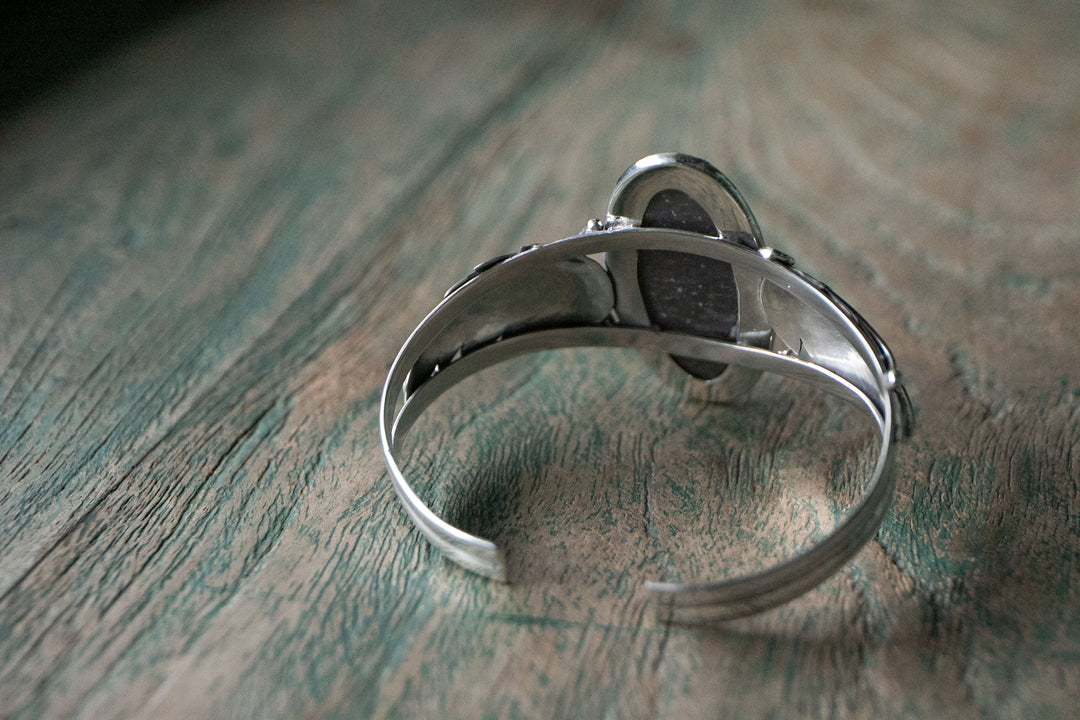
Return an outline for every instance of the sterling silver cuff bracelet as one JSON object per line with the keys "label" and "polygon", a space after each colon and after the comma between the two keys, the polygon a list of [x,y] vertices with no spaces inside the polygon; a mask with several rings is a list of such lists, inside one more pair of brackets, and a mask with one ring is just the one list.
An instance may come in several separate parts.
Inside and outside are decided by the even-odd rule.
{"label": "sterling silver cuff bracelet", "polygon": [[892,461],[895,442],[911,433],[914,415],[889,350],[874,329],[834,291],[796,267],[791,257],[765,245],[757,223],[740,194],[724,175],[703,160],[679,154],[659,154],[639,160],[617,182],[605,220],[591,220],[580,235],[487,260],[454,286],[408,338],[392,365],[383,390],[380,411],[381,442],[396,494],[418,530],[455,562],[475,573],[505,580],[503,556],[491,541],[463,532],[436,515],[413,490],[399,467],[396,452],[420,415],[438,397],[461,380],[501,361],[542,350],[587,346],[620,347],[663,351],[677,371],[718,398],[745,390],[762,370],[796,378],[849,401],[870,417],[881,442],[871,476],[855,506],[830,535],[803,552],[761,572],[721,581],[688,584],[647,582],[647,589],[666,619],[705,615],[713,619],[733,618],[765,610],[795,598],[835,573],[874,535],[890,505],[894,484]]}

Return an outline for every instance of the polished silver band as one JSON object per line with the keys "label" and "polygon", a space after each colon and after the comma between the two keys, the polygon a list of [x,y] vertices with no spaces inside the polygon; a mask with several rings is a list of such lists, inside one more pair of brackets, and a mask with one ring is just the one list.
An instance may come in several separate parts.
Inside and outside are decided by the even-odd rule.
{"label": "polished silver band", "polygon": [[[833,291],[794,266],[790,257],[762,245],[756,224],[728,181],[723,190],[750,219],[750,243],[743,229],[706,234],[664,227],[642,227],[640,218],[618,214],[589,224],[583,234],[492,259],[452,288],[441,303],[414,330],[394,360],[384,388],[380,411],[381,441],[395,490],[416,527],[435,545],[461,566],[490,578],[505,579],[503,555],[493,543],[460,530],[436,515],[412,488],[399,467],[397,453],[410,429],[428,406],[459,381],[504,360],[543,350],[583,346],[636,348],[666,352],[701,384],[720,384],[728,367],[771,372],[805,381],[847,401],[870,418],[881,443],[865,493],[833,533],[804,552],[762,572],[713,583],[646,583],[651,596],[669,618],[730,618],[754,613],[784,603],[822,582],[844,564],[873,536],[889,507],[894,485],[892,463],[895,441],[907,435],[912,427],[912,412],[889,349],[869,324]],[[728,267],[737,287],[729,290],[736,315],[720,332],[689,332],[681,326],[673,330],[666,316],[619,305],[648,292],[626,288],[628,265],[654,260],[697,263],[708,270]],[[697,159],[668,155],[645,159],[627,173],[656,178],[658,166],[668,172],[660,184],[688,189],[681,172],[724,177]],[[689,187],[690,198],[705,198],[699,209],[709,204],[699,188]],[[615,201],[630,183],[619,181]],[[705,209],[715,219],[715,208]]]}

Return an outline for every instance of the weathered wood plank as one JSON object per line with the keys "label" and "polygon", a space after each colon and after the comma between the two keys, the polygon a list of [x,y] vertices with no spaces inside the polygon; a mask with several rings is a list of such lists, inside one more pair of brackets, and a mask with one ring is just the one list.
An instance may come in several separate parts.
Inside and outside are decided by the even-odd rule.
{"label": "weathered wood plank", "polygon": [[[3,122],[0,139],[0,716],[641,717],[696,716],[1068,716],[1080,686],[1080,411],[1076,340],[1080,335],[1080,162],[1072,151],[1080,135],[1080,16],[1067,4],[1033,7],[827,4],[712,8],[689,2],[657,7],[372,8],[342,3],[207,7],[148,37]],[[519,360],[470,381],[425,417],[408,466],[433,504],[507,546],[513,585],[497,586],[454,569],[411,530],[387,483],[374,427],[378,390],[394,350],[445,288],[485,256],[570,234],[602,209],[614,178],[636,157],[672,148],[709,157],[742,187],[771,240],[844,294],[888,337],[910,381],[921,431],[901,453],[898,501],[875,542],[825,586],[767,615],[718,627],[666,627],[649,616],[639,585],[645,577],[716,577],[789,551],[835,522],[867,464],[863,429],[835,404],[770,378],[740,408],[698,406],[654,376],[647,361],[629,353],[573,351]]]}

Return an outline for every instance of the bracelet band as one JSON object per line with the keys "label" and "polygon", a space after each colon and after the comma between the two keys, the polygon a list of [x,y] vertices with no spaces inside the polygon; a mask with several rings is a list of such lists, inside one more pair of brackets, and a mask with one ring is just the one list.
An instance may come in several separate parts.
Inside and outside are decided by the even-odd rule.
{"label": "bracelet band", "polygon": [[[728,179],[702,161],[676,154],[650,157],[631,168],[616,189],[611,208],[625,209],[628,190],[647,196],[641,217],[610,214],[606,221],[592,221],[582,234],[490,260],[453,287],[411,334],[392,364],[383,392],[380,413],[381,442],[395,491],[416,527],[451,559],[469,570],[496,579],[505,579],[504,559],[495,544],[454,527],[434,513],[413,490],[398,465],[397,450],[423,411],[456,383],[499,362],[533,352],[568,347],[617,347],[664,351],[697,384],[721,386],[734,368],[771,372],[805,381],[849,402],[870,418],[880,443],[870,480],[851,512],[830,535],[800,554],[761,572],[712,583],[646,583],[664,618],[731,618],[755,613],[793,599],[832,575],[874,535],[890,505],[894,483],[892,460],[896,441],[909,434],[913,424],[910,404],[887,346],[865,320],[829,288],[797,268],[789,257],[761,244],[756,223]],[[710,234],[672,227],[678,219],[707,217],[716,226],[718,210],[702,188],[728,199],[741,213],[733,229]],[[671,311],[675,304],[656,309],[665,297],[713,293],[713,309],[690,318]],[[666,227],[643,227],[649,202],[670,205],[674,196],[677,208],[668,207]],[[707,279],[720,276],[721,298]],[[690,282],[689,289],[667,294],[666,289]],[[698,186],[685,180],[705,176]],[[745,389],[746,375],[734,381]]]}

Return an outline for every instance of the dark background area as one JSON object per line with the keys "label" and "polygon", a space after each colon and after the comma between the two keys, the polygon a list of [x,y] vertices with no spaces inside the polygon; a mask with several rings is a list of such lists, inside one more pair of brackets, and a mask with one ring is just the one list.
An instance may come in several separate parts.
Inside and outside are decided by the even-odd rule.
{"label": "dark background area", "polygon": [[91,3],[84,0],[60,0],[46,3],[5,3],[0,6],[0,112],[6,114],[18,105],[35,97],[92,62],[110,49],[138,35],[166,24],[177,15],[197,4],[199,0],[177,0],[173,2],[140,2],[136,0],[103,0]]}

